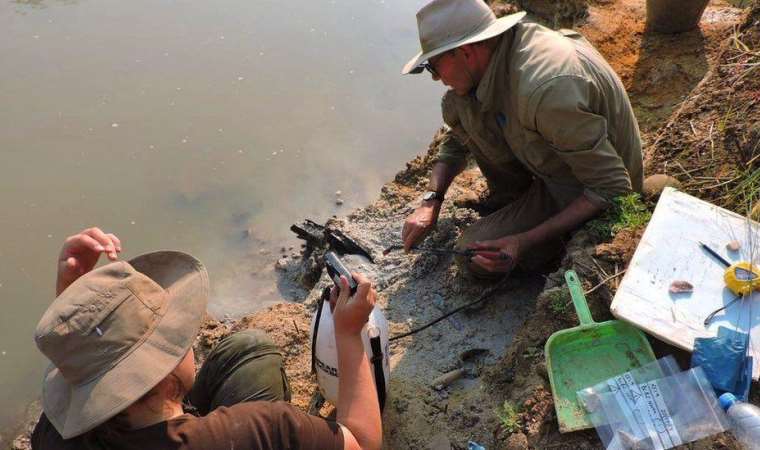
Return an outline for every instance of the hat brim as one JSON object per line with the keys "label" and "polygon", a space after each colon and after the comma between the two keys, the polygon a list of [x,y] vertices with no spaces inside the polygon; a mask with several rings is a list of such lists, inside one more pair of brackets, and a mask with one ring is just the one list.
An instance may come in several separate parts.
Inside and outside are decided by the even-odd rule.
{"label": "hat brim", "polygon": [[168,297],[166,311],[149,337],[115,366],[100,377],[80,385],[73,385],[67,382],[58,369],[51,365],[45,373],[42,396],[43,408],[48,418],[64,439],[75,437],[96,427],[114,416],[142,397],[177,367],[194,342],[206,311],[209,291],[208,275],[202,263],[191,256],[180,252],[160,251],[139,256],[129,261],[134,269],[148,276],[165,290]]}
{"label": "hat brim", "polygon": [[455,48],[468,44],[479,42],[494,37],[503,33],[514,26],[525,17],[526,13],[524,11],[501,17],[483,29],[476,32],[466,37],[437,48],[425,53],[420,52],[405,65],[402,70],[401,74],[416,74],[421,72],[421,64],[433,57]]}

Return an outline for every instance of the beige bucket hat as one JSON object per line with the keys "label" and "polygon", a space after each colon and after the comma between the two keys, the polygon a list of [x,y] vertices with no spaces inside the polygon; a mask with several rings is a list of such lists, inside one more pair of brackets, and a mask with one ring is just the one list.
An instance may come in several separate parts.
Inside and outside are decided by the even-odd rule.
{"label": "beige bucket hat", "polygon": [[119,261],[98,268],[82,276],[57,297],[40,320],[35,333],[35,340],[39,349],[52,363],[44,375],[42,401],[45,414],[65,440],[95,428],[128,407],[164,379],[181,361],[193,343],[205,313],[208,296],[208,275],[202,264],[190,255],[167,250],[139,256],[127,262]]}
{"label": "beige bucket hat", "polygon": [[525,12],[516,13],[497,19],[493,12],[483,0],[434,0],[418,11],[417,18],[421,51],[406,64],[402,70],[402,74],[417,73],[422,71],[422,64],[430,58],[460,46],[485,40],[503,33],[516,24],[525,16]]}

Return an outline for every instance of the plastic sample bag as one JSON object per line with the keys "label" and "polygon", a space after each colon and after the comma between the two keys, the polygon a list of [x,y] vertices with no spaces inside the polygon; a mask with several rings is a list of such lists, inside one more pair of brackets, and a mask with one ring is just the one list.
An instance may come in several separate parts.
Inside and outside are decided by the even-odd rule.
{"label": "plastic sample bag", "polygon": [[667,357],[637,369],[624,373],[591,387],[578,392],[579,401],[589,412],[589,416],[607,450],[635,449],[640,450],[664,450],[725,431],[729,427],[729,422],[701,368],[680,372],[672,357]]}

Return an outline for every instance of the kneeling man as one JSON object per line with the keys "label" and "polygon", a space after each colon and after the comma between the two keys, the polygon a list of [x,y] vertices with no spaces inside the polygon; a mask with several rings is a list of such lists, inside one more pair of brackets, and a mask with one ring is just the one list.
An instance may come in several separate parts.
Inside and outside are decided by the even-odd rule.
{"label": "kneeling man", "polygon": [[494,277],[511,271],[516,264],[532,270],[556,257],[561,250],[563,237],[611,205],[612,198],[641,190],[643,179],[641,144],[638,125],[624,87],[610,65],[580,34],[567,30],[555,31],[528,21],[521,12],[498,19],[482,0],[434,0],[417,13],[422,51],[405,66],[402,73],[420,73],[426,68],[434,79],[451,88],[442,98],[442,115],[447,128],[421,206],[408,217],[401,233],[406,251],[420,242],[436,223],[446,191],[455,177],[465,168],[468,154],[474,158],[488,183],[491,204],[500,208],[467,228],[458,242],[458,248],[481,249],[474,257],[457,261],[473,277]]}

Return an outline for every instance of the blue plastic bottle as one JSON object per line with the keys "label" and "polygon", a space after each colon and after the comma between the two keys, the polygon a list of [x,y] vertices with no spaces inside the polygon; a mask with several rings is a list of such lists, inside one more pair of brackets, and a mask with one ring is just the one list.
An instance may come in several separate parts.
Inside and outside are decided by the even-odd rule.
{"label": "blue plastic bottle", "polygon": [[760,408],[751,404],[738,401],[734,395],[730,393],[724,393],[719,398],[720,405],[731,419],[733,423],[732,431],[738,440],[749,450],[760,450]]}

